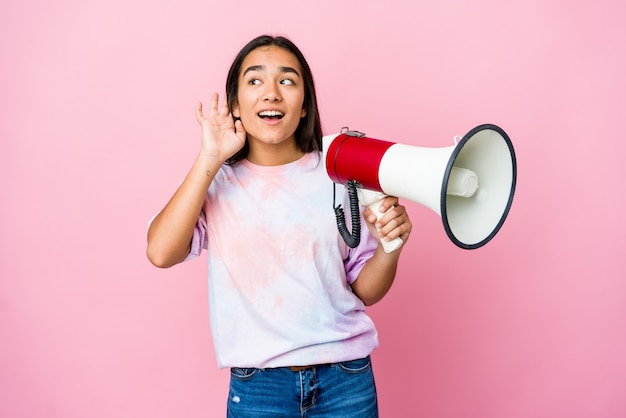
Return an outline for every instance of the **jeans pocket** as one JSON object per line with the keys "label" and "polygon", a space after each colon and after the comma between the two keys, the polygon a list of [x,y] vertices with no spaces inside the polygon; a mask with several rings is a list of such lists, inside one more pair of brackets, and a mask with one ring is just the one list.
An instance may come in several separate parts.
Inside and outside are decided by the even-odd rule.
{"label": "jeans pocket", "polygon": [[371,360],[369,356],[364,358],[343,362],[338,363],[340,369],[345,372],[354,374],[365,373],[371,369]]}
{"label": "jeans pocket", "polygon": [[260,369],[254,368],[243,368],[233,367],[235,368],[231,368],[231,377],[232,377],[238,380],[248,380],[252,378],[256,375],[259,370]]}

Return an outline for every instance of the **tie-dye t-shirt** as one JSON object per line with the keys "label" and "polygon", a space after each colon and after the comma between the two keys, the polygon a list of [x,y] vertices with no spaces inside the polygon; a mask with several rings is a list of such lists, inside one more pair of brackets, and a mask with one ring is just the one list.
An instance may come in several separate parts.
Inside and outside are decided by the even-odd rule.
{"label": "tie-dye t-shirt", "polygon": [[[333,184],[328,177],[321,159],[321,153],[313,152],[292,163],[279,166],[258,166],[244,160],[232,166],[223,165],[209,188],[203,209],[196,226],[189,258],[197,257],[204,247],[208,251],[209,303],[212,333],[219,367],[251,367],[264,368],[332,363],[366,357],[378,344],[377,332],[371,319],[366,315],[364,304],[352,291],[350,286],[356,279],[363,265],[373,254],[377,244],[363,222],[360,245],[354,249],[347,247],[338,233],[333,207]],[[344,207],[349,218],[345,187],[336,185],[336,202]]]}

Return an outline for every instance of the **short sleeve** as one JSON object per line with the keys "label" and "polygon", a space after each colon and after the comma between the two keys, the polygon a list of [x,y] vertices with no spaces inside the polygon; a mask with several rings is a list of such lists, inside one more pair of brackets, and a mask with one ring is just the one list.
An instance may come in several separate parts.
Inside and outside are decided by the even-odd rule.
{"label": "short sleeve", "polygon": [[197,257],[201,254],[203,248],[206,249],[208,248],[208,241],[206,232],[207,228],[206,216],[203,208],[200,214],[195,225],[191,242],[191,246],[190,251],[186,258],[182,261],[184,262],[193,259]]}
{"label": "short sleeve", "polygon": [[373,255],[378,245],[377,239],[370,234],[369,229],[364,223],[365,221],[361,220],[362,224],[361,229],[360,242],[358,246],[348,251],[348,257],[344,260],[344,264],[346,272],[346,280],[350,285],[354,283],[358,277],[364,265]]}

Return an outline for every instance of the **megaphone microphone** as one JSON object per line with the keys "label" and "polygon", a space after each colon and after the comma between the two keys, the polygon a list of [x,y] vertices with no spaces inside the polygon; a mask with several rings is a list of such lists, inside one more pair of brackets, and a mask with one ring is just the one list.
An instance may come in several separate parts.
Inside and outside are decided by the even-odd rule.
{"label": "megaphone microphone", "polygon": [[[441,217],[445,231],[452,242],[462,249],[476,249],[488,243],[500,230],[510,210],[516,186],[517,169],[514,149],[509,137],[499,126],[484,123],[472,129],[452,146],[440,148],[419,147],[369,138],[362,133],[344,128],[337,134],[323,136],[323,158],[327,172],[332,181],[350,187],[356,187],[359,203],[370,208],[380,218],[382,214],[377,210],[382,200],[388,195],[405,198],[429,208]],[[389,242],[382,241],[385,252],[392,252],[401,246],[402,241],[398,238]],[[352,242],[347,245],[355,246],[359,243]]]}

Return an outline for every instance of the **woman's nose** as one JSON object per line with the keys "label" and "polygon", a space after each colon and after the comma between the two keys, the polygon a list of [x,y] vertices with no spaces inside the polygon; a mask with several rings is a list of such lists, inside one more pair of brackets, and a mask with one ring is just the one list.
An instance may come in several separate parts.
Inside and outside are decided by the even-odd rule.
{"label": "woman's nose", "polygon": [[274,83],[267,83],[264,91],[263,100],[266,101],[278,101],[280,100],[280,96],[279,91],[277,87]]}

